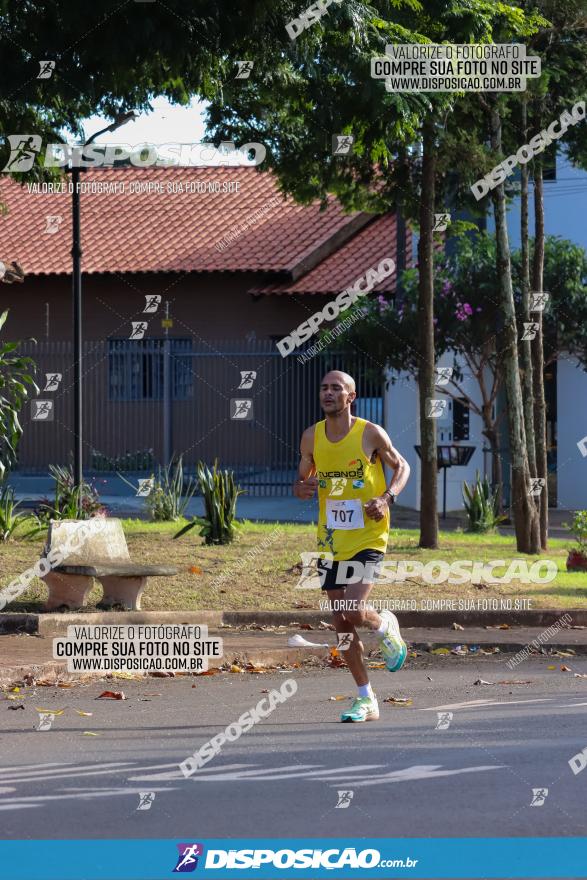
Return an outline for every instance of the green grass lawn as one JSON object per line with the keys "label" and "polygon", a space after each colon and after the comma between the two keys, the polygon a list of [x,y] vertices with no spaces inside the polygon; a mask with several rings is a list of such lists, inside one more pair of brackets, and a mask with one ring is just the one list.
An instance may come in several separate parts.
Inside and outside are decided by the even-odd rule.
{"label": "green grass lawn", "polygon": [[[244,523],[234,544],[223,546],[205,546],[194,530],[179,540],[172,539],[183,523],[150,523],[138,520],[122,520],[132,561],[146,563],[166,563],[178,565],[177,577],[151,578],[142,599],[143,610],[234,610],[318,608],[321,594],[318,590],[296,590],[300,572],[300,551],[315,550],[315,527],[311,525]],[[481,585],[469,582],[459,585],[425,583],[418,577],[375,587],[371,596],[377,599],[419,600],[450,598],[475,599],[483,598],[530,599],[530,608],[587,606],[587,573],[566,573],[565,562],[570,540],[553,539],[544,557],[517,557],[513,538],[496,535],[473,535],[451,532],[441,533],[439,551],[419,550],[417,530],[392,530],[387,560],[452,561],[465,559],[477,561],[525,559],[530,563],[539,558],[554,560],[558,568],[556,578],[551,583],[527,584],[515,581],[509,584]],[[0,545],[0,586],[4,586],[35,563],[45,542],[42,535],[37,541],[15,540]],[[48,591],[40,580],[35,579],[29,589],[7,607],[9,611],[39,611]],[[90,605],[100,601],[101,588],[97,582],[90,596]],[[212,582],[220,576],[225,579],[216,587]]]}

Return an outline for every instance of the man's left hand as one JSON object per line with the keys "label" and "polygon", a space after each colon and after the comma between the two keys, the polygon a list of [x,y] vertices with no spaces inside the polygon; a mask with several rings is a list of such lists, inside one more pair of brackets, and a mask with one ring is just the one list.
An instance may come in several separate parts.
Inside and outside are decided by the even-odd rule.
{"label": "man's left hand", "polygon": [[368,517],[376,521],[379,521],[384,518],[388,510],[388,499],[387,494],[370,500],[365,506],[365,512]]}

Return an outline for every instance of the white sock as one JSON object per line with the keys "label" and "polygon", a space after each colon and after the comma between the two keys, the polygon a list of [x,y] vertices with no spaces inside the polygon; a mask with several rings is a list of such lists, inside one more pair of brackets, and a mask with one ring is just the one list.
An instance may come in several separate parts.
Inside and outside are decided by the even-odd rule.
{"label": "white sock", "polygon": [[383,618],[382,619],[381,623],[377,630],[377,634],[384,635],[388,632],[387,631],[389,624],[390,623]]}
{"label": "white sock", "polygon": [[368,684],[362,686],[358,686],[359,697],[365,697],[374,698],[374,693],[369,682]]}

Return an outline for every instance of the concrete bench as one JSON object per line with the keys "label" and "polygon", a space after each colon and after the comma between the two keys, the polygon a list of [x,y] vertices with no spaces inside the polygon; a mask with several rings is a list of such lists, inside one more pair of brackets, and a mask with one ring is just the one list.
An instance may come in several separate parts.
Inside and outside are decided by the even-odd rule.
{"label": "concrete bench", "polygon": [[132,563],[120,519],[97,517],[86,520],[71,520],[51,521],[44,556],[51,568],[42,578],[49,588],[49,598],[43,609],[49,612],[65,606],[72,611],[85,605],[93,584],[92,579],[96,578],[103,585],[103,597],[99,606],[107,608],[117,605],[129,610],[141,610],[141,597],[149,576],[171,576],[178,573],[178,568],[168,565],[145,565]]}

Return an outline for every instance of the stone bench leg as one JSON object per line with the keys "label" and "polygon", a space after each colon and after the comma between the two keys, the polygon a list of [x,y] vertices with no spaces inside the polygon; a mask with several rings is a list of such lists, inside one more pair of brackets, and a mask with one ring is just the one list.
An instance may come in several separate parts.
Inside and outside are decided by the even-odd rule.
{"label": "stone bench leg", "polygon": [[93,585],[93,577],[82,575],[64,574],[52,571],[46,574],[42,579],[49,588],[49,597],[43,608],[44,611],[52,611],[62,606],[66,606],[70,610],[76,610],[86,605],[88,597]]}
{"label": "stone bench leg", "polygon": [[118,604],[129,610],[141,610],[141,597],[147,583],[147,576],[125,577],[112,575],[99,578],[103,588],[103,597],[100,604],[106,606]]}

